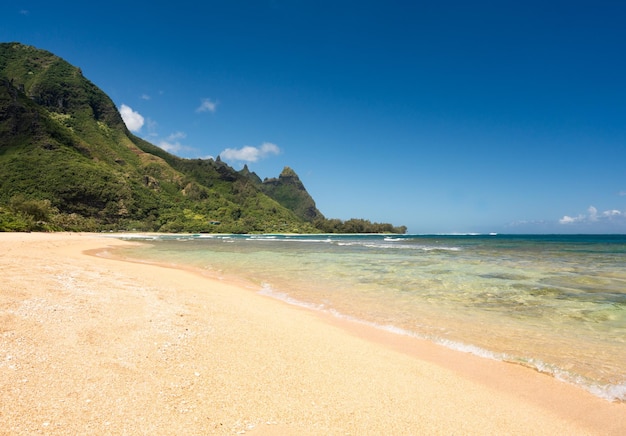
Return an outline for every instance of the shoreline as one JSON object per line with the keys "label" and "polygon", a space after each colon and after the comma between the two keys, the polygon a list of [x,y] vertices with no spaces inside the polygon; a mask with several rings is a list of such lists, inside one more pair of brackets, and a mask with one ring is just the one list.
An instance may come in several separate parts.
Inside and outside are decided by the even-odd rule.
{"label": "shoreline", "polygon": [[552,377],[515,364],[491,360],[300,307],[185,269],[91,255],[84,252],[131,244],[106,234],[0,234],[0,266],[7,277],[0,286],[0,384],[3,398],[0,413],[0,433],[144,433],[229,434],[241,432],[252,434],[402,434],[422,432],[433,434],[557,434],[620,434],[626,430],[626,404],[609,402]]}

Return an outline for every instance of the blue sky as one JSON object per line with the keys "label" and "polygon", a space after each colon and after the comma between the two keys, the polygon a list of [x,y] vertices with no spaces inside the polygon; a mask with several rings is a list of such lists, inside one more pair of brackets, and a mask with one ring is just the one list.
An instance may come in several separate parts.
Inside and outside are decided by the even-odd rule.
{"label": "blue sky", "polygon": [[245,163],[262,178],[277,176],[285,165],[296,171],[327,218],[361,218],[407,226],[410,232],[591,233],[626,233],[626,1],[371,1],[245,0],[154,2],[51,2],[18,0],[2,6],[0,17],[0,42],[17,41],[51,51],[82,69],[83,74],[111,97],[137,135],[182,157],[220,157],[239,170]]}

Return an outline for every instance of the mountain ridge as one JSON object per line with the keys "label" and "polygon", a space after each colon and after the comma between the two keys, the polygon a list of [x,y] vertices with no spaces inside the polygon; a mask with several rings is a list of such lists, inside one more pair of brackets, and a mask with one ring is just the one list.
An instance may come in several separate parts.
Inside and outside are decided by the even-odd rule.
{"label": "mountain ridge", "polygon": [[317,208],[294,170],[286,166],[278,178],[262,180],[246,166],[238,172],[219,159],[186,159],[177,157],[129,132],[114,102],[83,75],[81,70],[49,52],[15,42],[0,44],[0,230],[129,230],[171,232],[214,232],[237,233],[276,232],[310,233],[323,231],[321,225],[329,222]]}

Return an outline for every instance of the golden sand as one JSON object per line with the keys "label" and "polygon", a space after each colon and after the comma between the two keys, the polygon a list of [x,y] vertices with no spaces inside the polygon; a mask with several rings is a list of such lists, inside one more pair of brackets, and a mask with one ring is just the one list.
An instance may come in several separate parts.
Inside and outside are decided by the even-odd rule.
{"label": "golden sand", "polygon": [[479,358],[411,338],[399,336],[328,317],[256,294],[247,289],[205,277],[198,273],[84,254],[88,250],[124,245],[129,242],[87,234],[0,234],[0,434],[122,434],[179,435],[222,434],[291,435],[510,434],[531,435],[626,434],[626,405],[607,402],[577,388],[519,366]]}

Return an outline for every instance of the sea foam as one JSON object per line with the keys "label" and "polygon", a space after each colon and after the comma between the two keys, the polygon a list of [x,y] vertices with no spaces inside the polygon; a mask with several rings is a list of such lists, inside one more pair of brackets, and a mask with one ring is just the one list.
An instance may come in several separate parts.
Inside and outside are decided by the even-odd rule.
{"label": "sea foam", "polygon": [[551,376],[560,381],[575,385],[600,398],[613,402],[626,402],[626,383],[600,385],[556,366],[548,364],[536,359],[525,359],[509,355],[505,353],[499,353],[474,345],[442,338],[432,335],[425,335],[389,324],[384,325],[354,317],[340,312],[332,308],[328,308],[323,304],[317,304],[305,302],[292,297],[287,293],[275,291],[269,283],[263,283],[258,293],[284,302],[292,305],[329,314],[339,319],[363,325],[394,334],[425,340],[455,351],[471,354],[482,358],[510,363],[519,364]]}

